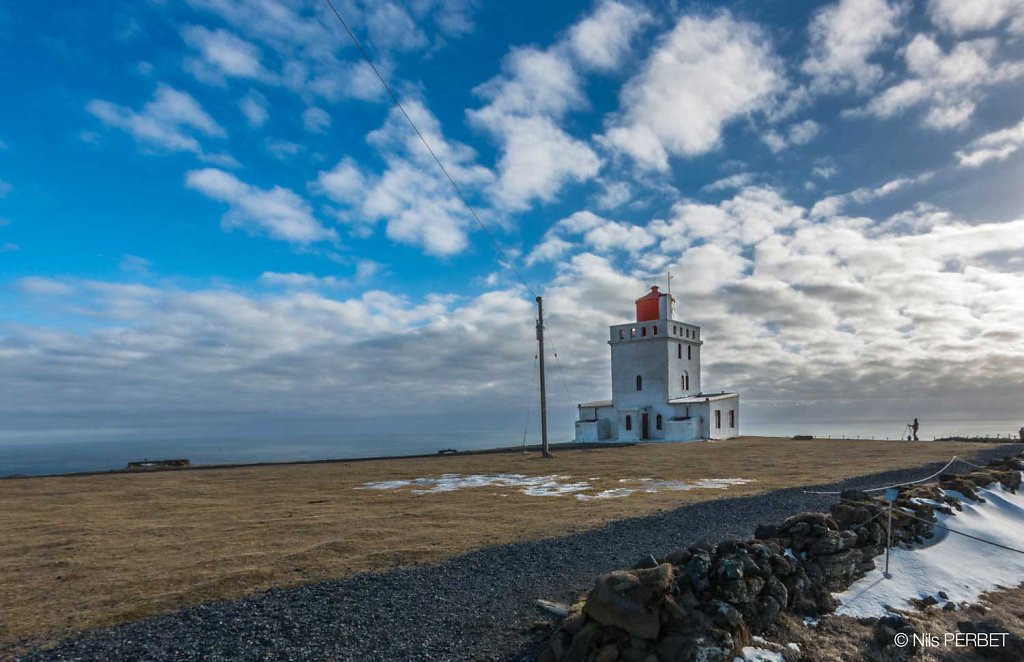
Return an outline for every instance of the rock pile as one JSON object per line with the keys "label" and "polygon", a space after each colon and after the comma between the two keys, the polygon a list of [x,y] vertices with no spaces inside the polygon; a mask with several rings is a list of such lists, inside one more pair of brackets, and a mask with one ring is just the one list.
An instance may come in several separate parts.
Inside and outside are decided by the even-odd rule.
{"label": "rock pile", "polygon": [[[752,540],[723,542],[716,546],[698,545],[673,552],[662,558],[646,557],[633,568],[602,575],[586,598],[572,607],[539,657],[540,662],[660,662],[697,660],[708,662],[733,660],[758,635],[772,625],[783,611],[809,616],[830,612],[838,605],[831,593],[841,591],[875,567],[874,558],[884,552],[888,537],[889,505],[883,498],[848,489],[829,513],[803,513],[777,524],[758,526]],[[948,513],[960,508],[959,501],[941,490],[956,490],[972,501],[978,499],[977,488],[998,482],[1014,492],[1020,485],[1024,462],[1024,456],[993,461],[990,466],[964,475],[942,474],[936,483],[902,488],[892,505],[892,544],[916,544],[931,536],[936,512]],[[901,629],[902,624],[892,622],[878,633],[888,637]]]}

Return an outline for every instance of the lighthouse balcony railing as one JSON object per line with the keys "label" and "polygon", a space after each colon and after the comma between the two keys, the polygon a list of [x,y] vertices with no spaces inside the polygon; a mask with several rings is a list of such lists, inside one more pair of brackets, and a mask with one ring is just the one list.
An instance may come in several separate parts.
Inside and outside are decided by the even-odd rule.
{"label": "lighthouse balcony railing", "polygon": [[699,343],[699,327],[693,325],[671,320],[653,320],[642,322],[635,322],[610,326],[610,343],[627,342],[627,341],[660,339],[668,337],[686,342]]}

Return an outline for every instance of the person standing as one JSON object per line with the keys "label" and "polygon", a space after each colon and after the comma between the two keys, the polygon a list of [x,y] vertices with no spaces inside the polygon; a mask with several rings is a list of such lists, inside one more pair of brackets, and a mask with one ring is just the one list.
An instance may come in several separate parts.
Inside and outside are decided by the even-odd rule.
{"label": "person standing", "polygon": [[919,441],[918,435],[919,423],[918,419],[919,418],[915,417],[910,427],[912,432],[913,441]]}
{"label": "person standing", "polygon": [[1021,442],[1024,442],[1024,426],[1022,426],[1019,431],[1019,437]]}

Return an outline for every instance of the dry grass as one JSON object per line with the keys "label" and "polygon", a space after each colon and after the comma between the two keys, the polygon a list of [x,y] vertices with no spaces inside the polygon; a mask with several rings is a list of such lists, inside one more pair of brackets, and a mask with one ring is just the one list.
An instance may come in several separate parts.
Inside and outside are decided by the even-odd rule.
{"label": "dry grass", "polygon": [[[665,444],[563,452],[551,461],[533,455],[507,454],[230,468],[212,470],[0,480],[0,651],[20,640],[40,641],[72,632],[207,601],[237,597],[273,586],[286,586],[409,564],[427,563],[484,546],[555,536],[598,526],[613,519],[644,514],[702,500],[752,494],[784,487],[821,483],[872,472],[922,464],[977,451],[977,445],[948,442],[815,441],[745,438],[707,444]],[[755,482],[725,490],[701,490],[634,494],[626,498],[582,502],[570,497],[529,497],[510,489],[483,488],[428,495],[353,489],[364,482],[438,475],[446,473],[485,473],[560,474],[582,479],[597,477],[596,488],[616,487],[620,478],[652,477],[664,479],[747,478]]]}

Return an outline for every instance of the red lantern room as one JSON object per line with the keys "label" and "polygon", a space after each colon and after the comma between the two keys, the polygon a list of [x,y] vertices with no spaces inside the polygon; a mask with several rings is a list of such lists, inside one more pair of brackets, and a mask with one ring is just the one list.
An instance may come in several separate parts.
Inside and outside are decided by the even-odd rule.
{"label": "red lantern room", "polygon": [[670,295],[660,292],[658,286],[652,286],[650,292],[635,301],[636,307],[636,322],[655,321],[663,318],[663,313],[665,313],[664,318],[668,319],[670,315],[669,310],[663,309],[662,298]]}

